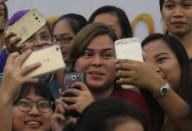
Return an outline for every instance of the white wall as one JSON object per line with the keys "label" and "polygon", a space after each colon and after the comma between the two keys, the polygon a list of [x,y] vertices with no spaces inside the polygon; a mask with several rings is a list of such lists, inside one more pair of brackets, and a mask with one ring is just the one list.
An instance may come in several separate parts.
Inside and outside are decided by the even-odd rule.
{"label": "white wall", "polygon": [[[8,0],[7,4],[9,12],[9,17],[11,17],[13,13],[19,10],[24,9],[28,9],[35,8],[39,10],[45,17],[57,16],[68,13],[78,13],[83,15],[88,19],[92,12],[99,7],[103,5],[114,5],[119,7],[123,9],[127,14],[127,15],[132,23],[134,18],[138,15],[142,13],[146,13],[152,16],[155,26],[154,28],[155,32],[162,32],[162,25],[160,13],[159,8],[159,0]],[[141,39],[143,39],[148,33],[147,25],[142,21],[141,21],[136,24],[135,31],[134,29],[135,36],[137,36]]]}

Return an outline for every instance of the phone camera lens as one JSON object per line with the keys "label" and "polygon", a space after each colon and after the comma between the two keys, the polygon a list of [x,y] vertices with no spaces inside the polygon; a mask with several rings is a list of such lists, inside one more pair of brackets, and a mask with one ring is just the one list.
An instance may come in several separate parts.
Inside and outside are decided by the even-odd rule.
{"label": "phone camera lens", "polygon": [[76,80],[76,76],[74,75],[72,75],[71,78],[72,80]]}
{"label": "phone camera lens", "polygon": [[38,17],[35,17],[36,20],[38,20]]}
{"label": "phone camera lens", "polygon": [[59,49],[60,48],[56,47],[56,51],[59,51]]}

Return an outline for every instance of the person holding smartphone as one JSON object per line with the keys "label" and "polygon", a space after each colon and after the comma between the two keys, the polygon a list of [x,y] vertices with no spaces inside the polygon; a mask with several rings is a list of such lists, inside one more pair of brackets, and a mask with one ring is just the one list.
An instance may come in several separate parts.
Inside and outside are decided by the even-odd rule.
{"label": "person holding smartphone", "polygon": [[[130,89],[123,89],[118,85],[115,84],[116,76],[115,64],[116,62],[115,56],[114,41],[118,39],[112,28],[101,23],[94,23],[88,25],[81,30],[76,36],[73,43],[70,56],[70,62],[69,67],[71,72],[77,71],[81,71],[85,72],[86,76],[86,83],[78,82],[74,83],[71,87],[77,87],[80,89],[74,88],[70,88],[61,92],[60,99],[56,101],[56,111],[52,118],[52,123],[55,130],[60,129],[67,125],[71,121],[71,117],[66,117],[65,115],[66,111],[75,110],[81,114],[84,109],[90,104],[96,100],[111,97],[117,97],[123,99],[128,103],[142,109],[148,117],[148,126],[150,126],[150,120],[149,111],[143,98],[139,93]],[[69,93],[74,94],[74,97],[66,97],[64,96]],[[69,105],[68,106],[67,102],[74,103]]]}
{"label": "person holding smartphone", "polygon": [[171,36],[167,35],[159,34],[154,34],[149,36],[143,40],[142,45],[144,53],[143,52],[145,63],[137,61],[131,60],[118,60],[116,64],[116,69],[122,71],[117,73],[117,78],[122,78],[117,81],[118,84],[133,84],[139,87],[148,104],[152,118],[152,124],[153,130],[168,131],[182,131],[191,130],[192,128],[191,108],[192,96],[191,85],[192,87],[190,72],[190,65],[187,54],[185,50],[180,41]]}

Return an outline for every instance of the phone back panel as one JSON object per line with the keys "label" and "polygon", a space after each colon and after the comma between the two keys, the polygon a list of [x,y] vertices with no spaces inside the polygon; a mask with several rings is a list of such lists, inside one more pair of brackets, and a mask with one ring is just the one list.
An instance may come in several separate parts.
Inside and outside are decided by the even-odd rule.
{"label": "phone back panel", "polygon": [[141,44],[137,38],[124,38],[126,39],[121,39],[116,41],[115,43],[115,47],[116,57],[118,59],[128,59],[132,60],[143,61],[142,50]]}
{"label": "phone back panel", "polygon": [[46,20],[45,19],[38,11],[39,10],[33,9],[31,10],[26,14],[22,17],[15,23],[11,26],[10,25],[6,31],[5,30],[6,35],[8,32],[14,32],[18,35],[16,36],[22,38],[22,40],[17,43],[16,46],[17,47],[19,47],[23,45],[23,43],[35,33],[46,24]]}
{"label": "phone back panel", "polygon": [[62,54],[61,55],[60,47],[56,45],[49,47],[36,51],[32,52],[32,53],[25,61],[22,66],[23,67],[27,66],[28,65],[34,64],[38,62],[42,63],[41,64],[41,66],[28,74],[27,76],[29,77],[33,77],[42,75],[47,73],[56,71],[57,70],[62,69],[66,66],[65,65]]}

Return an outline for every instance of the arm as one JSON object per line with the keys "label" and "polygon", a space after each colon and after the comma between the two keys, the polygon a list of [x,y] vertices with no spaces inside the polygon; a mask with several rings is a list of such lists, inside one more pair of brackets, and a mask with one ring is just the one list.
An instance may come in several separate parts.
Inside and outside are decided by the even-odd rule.
{"label": "arm", "polygon": [[[117,81],[118,84],[133,84],[146,89],[150,92],[155,96],[159,95],[160,89],[160,88],[166,84],[168,82],[161,78],[161,76],[157,71],[158,69],[152,65],[150,64],[129,60],[119,60],[116,65],[116,69],[120,70],[124,70],[118,73],[117,74],[117,78],[124,78],[122,79]],[[169,88],[168,94],[165,96],[160,98],[154,97],[159,103],[161,107],[165,112],[169,119],[172,120],[175,127],[183,131],[188,129],[192,129],[192,123],[191,125],[192,120],[190,120],[180,119],[182,118],[188,114],[190,109],[190,105],[178,95],[177,94],[173,89]]]}
{"label": "arm", "polygon": [[[20,91],[21,85],[25,82],[37,82],[37,79],[24,77],[26,73],[40,66],[40,64],[39,63],[25,67],[26,68],[21,68],[21,66],[25,60],[31,53],[31,51],[28,51],[23,54],[24,55],[20,55],[17,53],[11,53],[7,60],[3,75],[2,84],[0,90],[0,111],[1,115],[0,124],[0,129],[7,129],[7,131],[11,131],[12,129],[12,110],[13,106],[12,104],[15,98]],[[17,56],[17,60],[15,60],[16,58]]]}

